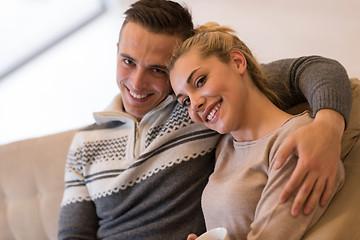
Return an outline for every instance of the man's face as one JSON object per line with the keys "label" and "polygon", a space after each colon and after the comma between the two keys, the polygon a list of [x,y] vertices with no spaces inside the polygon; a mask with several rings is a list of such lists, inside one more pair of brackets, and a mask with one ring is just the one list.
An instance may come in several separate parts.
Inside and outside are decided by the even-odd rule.
{"label": "man's face", "polygon": [[137,23],[129,22],[123,27],[118,45],[117,64],[117,83],[120,89],[125,110],[128,113],[139,120],[148,112],[154,108],[171,93],[171,89],[168,72],[166,64],[169,59],[174,48],[180,39],[178,37],[152,33]]}

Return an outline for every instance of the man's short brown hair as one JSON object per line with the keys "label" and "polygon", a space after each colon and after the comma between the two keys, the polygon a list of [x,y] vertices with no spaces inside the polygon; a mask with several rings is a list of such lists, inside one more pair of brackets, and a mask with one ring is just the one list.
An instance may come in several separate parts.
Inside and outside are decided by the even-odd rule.
{"label": "man's short brown hair", "polygon": [[179,36],[183,41],[194,34],[194,28],[191,15],[187,8],[183,6],[176,2],[164,0],[139,0],[131,5],[129,9],[125,11],[125,20],[123,26],[130,22],[134,22],[141,25],[147,29],[151,32],[165,34],[173,36],[174,35]]}

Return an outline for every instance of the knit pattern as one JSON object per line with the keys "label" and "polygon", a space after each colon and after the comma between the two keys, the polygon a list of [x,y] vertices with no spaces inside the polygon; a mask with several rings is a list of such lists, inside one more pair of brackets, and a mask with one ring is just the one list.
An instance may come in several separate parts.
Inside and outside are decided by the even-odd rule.
{"label": "knit pattern", "polygon": [[[141,133],[141,126],[135,131],[136,124],[126,124],[130,119],[119,119],[123,124],[116,126],[112,124],[103,124],[99,127],[94,126],[78,133],[75,137],[70,149],[66,166],[65,183],[66,189],[62,205],[67,205],[72,203],[99,199],[127,189],[166,169],[182,163],[202,157],[214,151],[219,135],[214,131],[198,125],[191,120],[186,109],[177,103],[167,118],[162,119],[157,118],[149,129],[144,129],[145,135]],[[134,149],[140,146],[143,140],[145,148],[137,157]],[[137,136],[147,136],[137,141]],[[113,116],[110,122],[114,122]],[[186,152],[179,149],[187,149]]]}
{"label": "knit pattern", "polygon": [[69,166],[76,166],[75,170],[81,172],[83,168],[88,164],[92,164],[98,162],[109,161],[122,160],[125,156],[124,150],[125,151],[128,140],[127,136],[119,138],[113,139],[98,140],[91,142],[86,142],[83,147],[77,148],[75,152],[69,152],[68,156],[69,162]]}
{"label": "knit pattern", "polygon": [[165,124],[153,127],[154,128],[149,128],[146,138],[146,145],[144,146],[148,147],[155,138],[164,136],[164,134],[169,133],[172,131],[175,131],[179,129],[187,126],[194,123],[189,116],[187,109],[183,107],[179,104],[176,104],[176,105],[168,120]]}

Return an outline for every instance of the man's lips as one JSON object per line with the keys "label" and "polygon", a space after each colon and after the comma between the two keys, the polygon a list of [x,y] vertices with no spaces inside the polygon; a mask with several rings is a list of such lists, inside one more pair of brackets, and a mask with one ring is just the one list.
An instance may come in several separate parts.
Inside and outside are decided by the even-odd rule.
{"label": "man's lips", "polygon": [[149,95],[145,94],[137,94],[131,91],[129,91],[130,95],[135,98],[138,99],[143,99],[147,97]]}
{"label": "man's lips", "polygon": [[152,94],[144,94],[136,93],[132,91],[128,88],[127,88],[129,93],[134,99],[139,100],[145,99],[147,97],[151,95]]}

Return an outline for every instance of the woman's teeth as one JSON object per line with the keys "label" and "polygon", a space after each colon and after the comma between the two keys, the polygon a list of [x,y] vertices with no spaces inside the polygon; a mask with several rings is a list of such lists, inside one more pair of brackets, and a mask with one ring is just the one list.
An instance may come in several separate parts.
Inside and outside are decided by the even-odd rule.
{"label": "woman's teeth", "polygon": [[149,95],[143,94],[137,94],[131,91],[129,91],[131,96],[137,99],[142,99],[148,96]]}
{"label": "woman's teeth", "polygon": [[219,109],[221,105],[221,103],[218,103],[212,110],[207,117],[208,122],[209,121],[212,120],[214,116]]}

